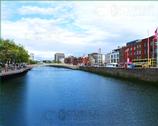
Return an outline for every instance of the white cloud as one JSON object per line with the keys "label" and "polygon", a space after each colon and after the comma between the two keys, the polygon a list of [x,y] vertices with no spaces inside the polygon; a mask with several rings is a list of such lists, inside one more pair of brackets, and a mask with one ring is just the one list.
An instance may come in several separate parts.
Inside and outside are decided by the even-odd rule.
{"label": "white cloud", "polygon": [[35,59],[37,60],[46,59],[53,60],[54,58],[54,54],[57,52],[49,51],[41,51],[35,50],[31,50],[29,51],[35,55]]}
{"label": "white cloud", "polygon": [[79,5],[76,1],[76,12],[78,16],[76,22],[79,26],[83,26],[85,27],[89,26],[89,28],[92,27],[98,27],[105,30],[106,31],[120,32],[122,30],[128,30],[132,32],[142,34],[142,36],[145,36],[147,28],[151,31],[150,35],[151,34],[158,24],[157,22],[158,18],[157,16],[158,14],[158,6],[156,2],[138,2],[134,1],[126,2],[121,1],[117,2],[112,2],[108,1],[106,2],[101,1],[103,2],[93,2],[91,3],[87,2],[87,4],[82,2]]}
{"label": "white cloud", "polygon": [[[63,28],[57,26],[58,21],[52,20],[43,19],[37,18],[32,19],[32,18],[24,18],[15,22],[9,21],[2,22],[2,36],[5,37],[14,38],[20,40],[20,39],[36,40],[44,41],[48,43],[49,44],[54,43],[52,42],[57,42],[61,44],[65,44],[77,46],[86,44],[91,43],[91,41],[98,39],[102,39],[102,37],[106,38],[106,36],[110,36],[110,34],[108,32],[104,31],[100,31],[99,29],[95,28],[89,30],[84,33],[86,34],[72,32],[67,29],[63,29]],[[50,41],[51,43],[49,43]]]}
{"label": "white cloud", "polygon": [[34,14],[48,15],[52,15],[55,11],[55,9],[53,8],[44,8],[33,6],[24,6],[20,8],[19,9],[19,13],[23,15]]}
{"label": "white cloud", "polygon": [[[108,1],[92,2],[79,2],[75,2],[60,4],[53,8],[49,7],[46,8],[37,6],[22,6],[18,11],[23,15],[22,18],[16,21],[2,21],[2,37],[6,38],[10,38],[24,45],[29,51],[33,51],[35,54],[40,55],[44,57],[51,58],[55,51],[59,52],[62,51],[66,53],[77,53],[94,51],[101,47],[104,52],[107,52],[127,41],[130,41],[135,39],[147,37],[147,29],[149,29],[150,35],[153,35],[155,29],[158,25],[157,20],[158,22],[158,5],[154,2],[112,2]],[[30,14],[36,15],[34,14],[49,15],[54,14],[58,17],[54,19],[45,19],[37,16],[36,18],[26,18],[25,15],[32,15]],[[58,11],[68,11],[63,9],[67,6],[73,7],[73,11],[69,11],[66,13],[58,15]],[[64,23],[68,23],[72,30],[68,27],[63,27],[59,25],[64,22]],[[75,27],[82,29],[83,30],[75,32]],[[73,22],[69,22],[69,19],[73,19]],[[119,41],[121,43],[114,44]]]}

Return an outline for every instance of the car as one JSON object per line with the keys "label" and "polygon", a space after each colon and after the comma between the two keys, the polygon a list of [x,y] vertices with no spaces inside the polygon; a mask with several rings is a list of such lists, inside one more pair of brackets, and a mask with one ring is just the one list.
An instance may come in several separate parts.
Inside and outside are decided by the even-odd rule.
{"label": "car", "polygon": [[128,63],[127,66],[128,69],[132,69],[136,66],[134,64],[130,63]]}
{"label": "car", "polygon": [[117,68],[118,66],[118,64],[109,63],[111,64],[106,64],[105,68],[106,67],[113,68]]}

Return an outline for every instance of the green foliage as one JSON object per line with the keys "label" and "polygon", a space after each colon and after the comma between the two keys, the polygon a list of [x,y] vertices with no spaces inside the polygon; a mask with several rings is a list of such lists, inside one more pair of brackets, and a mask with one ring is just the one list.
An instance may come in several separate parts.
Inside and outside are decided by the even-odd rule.
{"label": "green foliage", "polygon": [[52,63],[59,63],[57,64],[63,63],[61,61],[57,61],[53,60]]}
{"label": "green foliage", "polygon": [[30,60],[29,63],[32,64],[37,64],[39,62],[32,60]]}
{"label": "green foliage", "polygon": [[7,62],[13,62],[18,63],[23,62],[27,62],[29,61],[29,57],[28,53],[24,48],[22,45],[19,45],[15,44],[15,42],[11,40],[6,40],[0,39],[0,62],[4,63]]}

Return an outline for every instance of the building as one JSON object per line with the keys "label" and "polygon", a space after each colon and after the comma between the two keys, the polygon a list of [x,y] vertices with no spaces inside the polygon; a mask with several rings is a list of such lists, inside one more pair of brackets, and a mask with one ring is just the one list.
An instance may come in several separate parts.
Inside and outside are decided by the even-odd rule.
{"label": "building", "polygon": [[30,60],[34,60],[34,53],[30,53]]}
{"label": "building", "polygon": [[102,65],[105,66],[106,64],[106,58],[105,60],[106,56],[105,54],[102,54]]}
{"label": "building", "polygon": [[65,57],[64,53],[55,53],[54,57],[54,61],[57,63],[64,63],[64,59]]}
{"label": "building", "polygon": [[108,64],[110,64],[111,59],[110,61],[110,54],[112,53],[108,53],[106,54],[105,55],[105,65]]}
{"label": "building", "polygon": [[66,57],[64,60],[65,65],[66,64],[70,64],[77,65],[78,64],[78,60],[77,57],[72,56],[68,56],[70,57]]}
{"label": "building", "polygon": [[90,64],[89,57],[85,56],[87,57],[82,57],[82,64],[80,65],[85,66],[89,66]]}
{"label": "building", "polygon": [[[150,36],[149,38],[145,38],[140,40],[136,40],[126,43],[126,46],[125,46],[120,49],[119,64],[125,68],[128,63],[132,63],[139,66],[140,65],[142,67],[146,67],[155,66],[156,64],[156,41],[154,40],[154,36]],[[148,43],[149,40],[149,45]],[[149,50],[148,48],[149,46]]]}
{"label": "building", "polygon": [[119,54],[120,50],[119,52],[120,49],[117,49],[113,50],[110,54],[110,63],[113,64],[118,64],[119,62]]}
{"label": "building", "polygon": [[64,61],[65,64],[71,64],[76,65],[85,66],[89,65],[89,58],[87,57],[77,57],[79,58],[72,56],[70,56],[64,59]]}
{"label": "building", "polygon": [[116,49],[115,48],[112,52],[105,54],[105,66],[108,67],[117,67],[119,64],[119,58],[120,48]]}
{"label": "building", "polygon": [[103,54],[99,53],[90,53],[92,54],[88,54],[89,62],[91,66],[102,66],[103,64]]}

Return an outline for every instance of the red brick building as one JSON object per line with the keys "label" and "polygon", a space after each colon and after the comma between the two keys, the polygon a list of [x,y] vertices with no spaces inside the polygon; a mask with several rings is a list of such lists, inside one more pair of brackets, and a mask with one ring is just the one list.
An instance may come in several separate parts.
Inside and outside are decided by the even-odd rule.
{"label": "red brick building", "polygon": [[136,40],[126,43],[126,46],[125,46],[121,48],[119,54],[120,52],[119,63],[121,66],[125,66],[125,64],[134,62],[135,60],[148,59],[148,40],[149,42],[149,58],[151,59],[155,59],[156,57],[156,41],[154,40],[154,36],[151,36],[151,37],[140,40]]}
{"label": "red brick building", "polygon": [[85,66],[89,65],[89,58],[87,57],[77,57],[79,58],[72,56],[70,56],[64,59],[64,63],[68,64],[79,65],[87,65]]}

